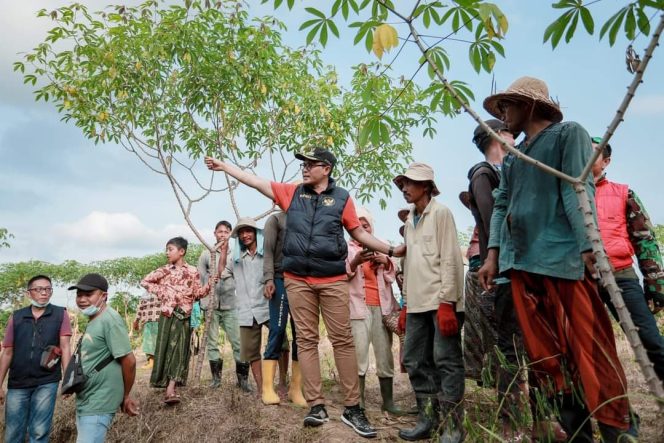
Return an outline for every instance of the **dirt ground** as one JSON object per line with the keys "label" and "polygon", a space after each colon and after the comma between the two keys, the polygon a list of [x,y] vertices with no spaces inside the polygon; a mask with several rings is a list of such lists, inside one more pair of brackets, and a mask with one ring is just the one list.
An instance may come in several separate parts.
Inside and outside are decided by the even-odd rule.
{"label": "dirt ground", "polygon": [[[330,422],[318,428],[303,428],[302,423],[306,410],[295,407],[285,402],[278,406],[264,406],[255,394],[242,394],[235,386],[236,379],[230,349],[226,344],[222,387],[215,390],[205,388],[210,376],[208,368],[203,369],[203,388],[190,380],[189,386],[181,389],[183,401],[176,407],[167,407],[162,404],[163,391],[149,388],[150,371],[141,368],[145,362],[144,355],[137,350],[138,366],[137,379],[133,394],[141,403],[141,416],[131,418],[118,412],[106,440],[112,442],[275,442],[333,442],[345,443],[365,441],[340,421],[343,406],[329,342],[324,338],[320,345],[323,380]],[[640,441],[644,443],[664,443],[664,417],[648,394],[645,384],[623,334],[617,331],[618,347],[629,382],[631,402],[642,420]],[[389,417],[380,412],[381,401],[377,378],[373,366],[367,376],[366,402],[368,419],[378,429],[378,438],[373,441],[401,441],[397,436],[399,428],[412,426],[416,419],[412,416],[401,418]],[[475,428],[477,436],[468,438],[468,442],[493,442],[488,433],[480,430],[478,424],[485,426],[496,411],[496,402],[491,390],[477,388],[474,382],[468,380],[466,397],[467,425]],[[75,442],[74,399],[58,400],[51,442],[58,443]],[[414,397],[406,374],[395,375],[395,401],[403,410],[414,405]]]}

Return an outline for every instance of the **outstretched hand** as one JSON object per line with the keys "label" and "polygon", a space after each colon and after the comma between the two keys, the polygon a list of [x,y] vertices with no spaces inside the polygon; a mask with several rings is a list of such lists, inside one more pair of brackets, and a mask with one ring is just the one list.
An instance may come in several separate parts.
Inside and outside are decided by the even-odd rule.
{"label": "outstretched hand", "polygon": [[224,162],[220,161],[222,160],[215,159],[211,157],[205,157],[205,163],[207,168],[214,171],[223,171]]}

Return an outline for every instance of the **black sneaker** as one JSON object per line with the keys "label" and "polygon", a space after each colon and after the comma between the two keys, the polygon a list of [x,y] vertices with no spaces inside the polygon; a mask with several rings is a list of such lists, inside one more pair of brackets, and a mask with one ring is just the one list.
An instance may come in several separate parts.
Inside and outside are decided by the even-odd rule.
{"label": "black sneaker", "polygon": [[342,415],[341,420],[361,436],[367,438],[373,438],[377,436],[377,432],[369,423],[363,409],[358,405],[354,406],[346,407]]}
{"label": "black sneaker", "polygon": [[311,427],[316,427],[321,425],[329,421],[329,415],[328,415],[324,405],[320,404],[312,407],[307,415],[304,420],[304,426]]}

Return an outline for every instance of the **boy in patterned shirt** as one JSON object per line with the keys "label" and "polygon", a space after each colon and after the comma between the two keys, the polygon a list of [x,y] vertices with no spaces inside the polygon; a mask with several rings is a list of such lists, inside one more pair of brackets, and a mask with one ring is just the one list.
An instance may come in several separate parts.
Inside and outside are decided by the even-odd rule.
{"label": "boy in patterned shirt", "polygon": [[181,237],[175,237],[167,242],[166,249],[168,264],[159,268],[146,276],[140,283],[146,290],[155,295],[161,304],[154,363],[150,381],[153,387],[166,388],[164,403],[168,405],[180,403],[180,396],[175,392],[176,385],[184,385],[187,379],[191,336],[190,318],[194,302],[208,294],[211,287],[217,282],[217,277],[212,277],[205,286],[201,286],[199,273],[196,267],[187,264],[184,259],[188,244],[187,240]]}

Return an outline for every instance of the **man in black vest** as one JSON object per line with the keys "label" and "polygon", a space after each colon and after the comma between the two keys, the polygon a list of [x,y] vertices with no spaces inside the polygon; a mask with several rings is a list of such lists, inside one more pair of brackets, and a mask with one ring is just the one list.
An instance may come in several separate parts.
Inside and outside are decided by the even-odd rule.
{"label": "man in black vest", "polygon": [[[13,312],[5,331],[0,358],[0,387],[9,372],[5,411],[5,443],[17,443],[25,441],[27,431],[31,442],[48,442],[59,382],[61,378],[61,368],[67,367],[70,357],[70,347],[71,325],[65,308],[49,304],[52,293],[51,279],[43,274],[30,279],[27,286],[26,296],[30,299],[32,305]],[[0,388],[0,404],[5,403],[5,392]]]}
{"label": "man in black vest", "polygon": [[344,229],[357,241],[369,248],[389,255],[402,256],[405,252],[405,246],[393,247],[377,239],[362,229],[349,193],[336,185],[335,180],[330,176],[336,164],[336,157],[327,149],[317,148],[312,153],[295,155],[302,162],[302,185],[271,182],[242,170],[230,164],[209,157],[205,159],[207,167],[212,170],[225,172],[245,184],[254,188],[277,203],[287,214],[287,220],[283,251],[283,265],[285,283],[292,315],[296,325],[298,354],[304,385],[304,396],[311,410],[304,420],[304,426],[319,426],[329,420],[322,393],[318,347],[319,312],[321,313],[333,348],[335,361],[344,395],[345,410],[341,419],[361,436],[370,438],[377,435],[359,405],[359,392],[358,369],[350,323],[348,284],[345,263],[347,248],[343,233]]}

